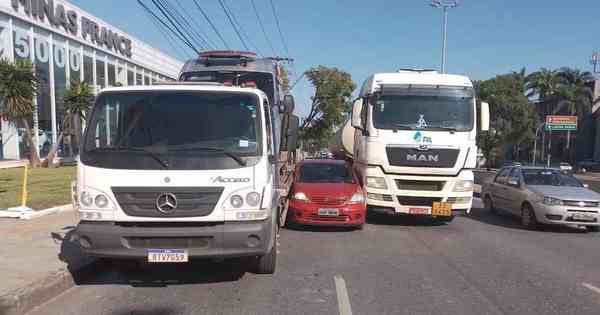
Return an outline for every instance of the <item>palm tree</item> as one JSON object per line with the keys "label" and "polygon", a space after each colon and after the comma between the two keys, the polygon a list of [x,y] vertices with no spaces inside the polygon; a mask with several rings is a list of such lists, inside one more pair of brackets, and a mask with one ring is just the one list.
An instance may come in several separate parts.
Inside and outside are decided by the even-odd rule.
{"label": "palm tree", "polygon": [[546,108],[545,112],[549,112],[549,103],[555,100],[554,98],[561,81],[557,71],[545,68],[541,68],[540,70],[532,73],[525,78],[525,87],[527,92],[526,96],[530,98],[536,96],[537,96],[539,101],[543,103]]}
{"label": "palm tree", "polygon": [[518,71],[512,71],[511,76],[519,83],[523,90],[523,94],[527,94],[527,80],[526,69],[527,68],[523,67]]}
{"label": "palm tree", "polygon": [[16,126],[20,122],[25,128],[25,137],[30,150],[29,155],[30,165],[33,167],[39,167],[40,163],[38,152],[34,143],[31,128],[29,122],[36,110],[33,100],[37,93],[37,79],[31,62],[27,61],[17,61],[13,64],[7,60],[3,59],[0,62],[0,115],[11,122]]}
{"label": "palm tree", "polygon": [[86,113],[90,110],[94,101],[94,95],[91,86],[78,80],[72,80],[69,87],[65,92],[64,98],[63,100],[65,112],[63,123],[63,129],[60,134],[57,141],[53,146],[48,154],[49,167],[52,164],[58,149],[58,145],[60,144],[65,133],[74,134],[76,140],[76,144],[79,145],[82,133],[81,126],[81,122],[85,117]]}

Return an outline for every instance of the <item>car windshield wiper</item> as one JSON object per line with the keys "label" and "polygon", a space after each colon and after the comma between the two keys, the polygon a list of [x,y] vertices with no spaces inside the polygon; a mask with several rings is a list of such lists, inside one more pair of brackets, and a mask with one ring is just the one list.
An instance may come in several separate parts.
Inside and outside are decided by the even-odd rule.
{"label": "car windshield wiper", "polygon": [[169,162],[163,159],[156,153],[148,149],[140,147],[102,147],[89,150],[92,152],[99,152],[97,151],[104,152],[141,152],[145,153],[149,156],[155,160],[165,168],[169,169]]}
{"label": "car windshield wiper", "polygon": [[427,127],[423,129],[430,130],[447,131],[451,132],[452,133],[456,132],[458,130],[454,127],[450,127],[436,126],[430,126],[432,127]]}
{"label": "car windshield wiper", "polygon": [[414,130],[417,129],[413,126],[404,124],[395,123],[390,124],[397,129],[404,130]]}
{"label": "car windshield wiper", "polygon": [[234,160],[239,164],[242,166],[246,166],[247,165],[246,161],[241,158],[240,156],[225,149],[221,148],[214,147],[196,146],[181,146],[181,147],[170,149],[168,150],[173,152],[182,151],[192,151],[196,150],[201,151],[206,151],[217,152],[222,153]]}

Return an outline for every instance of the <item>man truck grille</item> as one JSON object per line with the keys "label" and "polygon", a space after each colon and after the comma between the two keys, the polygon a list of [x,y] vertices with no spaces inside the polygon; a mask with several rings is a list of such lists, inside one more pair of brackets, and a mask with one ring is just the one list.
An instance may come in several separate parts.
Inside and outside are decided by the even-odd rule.
{"label": "man truck grille", "polygon": [[430,207],[432,206],[434,202],[439,202],[443,199],[442,198],[436,197],[422,197],[402,196],[398,196],[398,201],[401,205],[406,206],[426,206]]}
{"label": "man truck grille", "polygon": [[413,148],[391,147],[387,147],[386,150],[389,164],[393,166],[418,167],[447,168],[451,168],[455,166],[460,151],[456,149],[431,149],[424,151]]}
{"label": "man truck grille", "polygon": [[427,191],[442,191],[446,182],[442,181],[427,181],[407,180],[403,180],[397,179],[396,182],[398,189],[403,190]]}
{"label": "man truck grille", "polygon": [[[127,215],[138,217],[169,217],[173,218],[182,217],[188,217],[207,216],[214,210],[224,189],[223,187],[170,187],[166,188],[154,187],[112,187],[113,192],[119,205]],[[165,203],[156,200],[163,194],[168,194],[176,200],[174,207],[163,207],[163,210],[169,211],[160,211],[158,204]]]}

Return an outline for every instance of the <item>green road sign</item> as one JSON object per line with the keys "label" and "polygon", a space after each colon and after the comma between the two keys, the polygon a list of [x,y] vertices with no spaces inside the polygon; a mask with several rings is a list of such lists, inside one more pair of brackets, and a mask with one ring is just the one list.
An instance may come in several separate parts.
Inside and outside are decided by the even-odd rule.
{"label": "green road sign", "polygon": [[572,131],[577,130],[577,125],[573,124],[546,124],[545,126],[545,130],[548,131],[566,131],[570,130]]}

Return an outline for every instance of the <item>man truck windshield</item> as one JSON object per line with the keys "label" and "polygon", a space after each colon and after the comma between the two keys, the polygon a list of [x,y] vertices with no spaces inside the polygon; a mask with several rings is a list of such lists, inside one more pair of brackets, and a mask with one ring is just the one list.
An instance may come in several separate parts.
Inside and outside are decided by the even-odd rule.
{"label": "man truck windshield", "polygon": [[474,125],[473,89],[469,88],[418,88],[410,87],[408,88],[397,88],[383,94],[371,101],[373,106],[372,115],[374,127],[378,129],[404,130],[434,130],[467,131],[472,130]]}
{"label": "man truck windshield", "polygon": [[81,160],[85,163],[100,167],[138,169],[192,169],[231,168],[245,166],[250,158],[261,154],[259,109],[258,96],[248,93],[161,91],[151,92],[124,92],[102,94],[97,100],[87,130]]}

